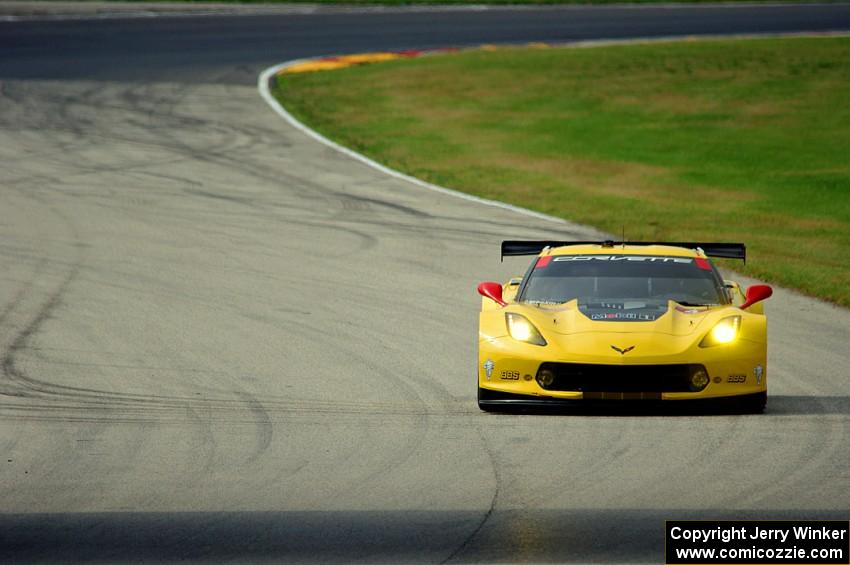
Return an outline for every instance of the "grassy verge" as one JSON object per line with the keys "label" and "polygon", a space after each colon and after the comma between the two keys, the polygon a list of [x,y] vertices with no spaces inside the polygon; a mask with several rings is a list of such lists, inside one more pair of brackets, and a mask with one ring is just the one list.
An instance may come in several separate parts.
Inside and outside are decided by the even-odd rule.
{"label": "grassy verge", "polygon": [[389,166],[442,185],[515,204],[619,233],[624,226],[629,239],[746,241],[751,259],[741,271],[850,307],[850,38],[796,38],[686,42],[573,49],[513,49],[467,52],[278,78],[276,93],[297,117],[326,135]]}

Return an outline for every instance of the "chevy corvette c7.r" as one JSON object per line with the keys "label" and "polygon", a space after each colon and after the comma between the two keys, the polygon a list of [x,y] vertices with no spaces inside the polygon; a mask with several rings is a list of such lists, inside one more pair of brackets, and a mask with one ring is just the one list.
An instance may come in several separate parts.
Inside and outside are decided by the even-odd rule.
{"label": "chevy corvette c7.r", "polygon": [[502,256],[537,255],[524,276],[505,283],[482,282],[477,289],[483,297],[479,326],[478,405],[485,411],[509,406],[574,404],[589,401],[678,401],[730,398],[741,412],[763,412],[767,398],[766,319],[761,301],[773,294],[768,285],[752,285],[744,294],[736,283],[724,280],[708,257],[745,258],[744,244],[607,242],[507,241],[502,243]]}

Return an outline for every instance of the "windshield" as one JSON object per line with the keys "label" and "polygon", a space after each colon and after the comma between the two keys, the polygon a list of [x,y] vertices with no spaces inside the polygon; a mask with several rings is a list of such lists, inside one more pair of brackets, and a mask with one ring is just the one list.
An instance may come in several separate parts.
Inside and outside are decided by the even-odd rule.
{"label": "windshield", "polygon": [[642,310],[650,307],[666,309],[668,299],[691,306],[723,304],[728,302],[720,277],[709,261],[702,258],[626,255],[577,255],[539,257],[527,277],[521,293],[520,302],[542,304],[563,303],[577,298],[580,305],[598,305],[607,310]]}

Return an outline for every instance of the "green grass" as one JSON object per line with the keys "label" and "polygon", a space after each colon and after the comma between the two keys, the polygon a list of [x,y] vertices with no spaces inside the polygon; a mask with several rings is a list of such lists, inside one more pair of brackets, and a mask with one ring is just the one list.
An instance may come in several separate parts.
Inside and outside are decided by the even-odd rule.
{"label": "green grass", "polygon": [[748,245],[750,261],[730,267],[850,307],[850,37],[745,40],[677,42],[578,49],[507,49],[425,57],[326,72],[279,77],[276,92],[289,110],[316,130],[389,166],[442,185],[595,226],[632,239],[743,241]]}

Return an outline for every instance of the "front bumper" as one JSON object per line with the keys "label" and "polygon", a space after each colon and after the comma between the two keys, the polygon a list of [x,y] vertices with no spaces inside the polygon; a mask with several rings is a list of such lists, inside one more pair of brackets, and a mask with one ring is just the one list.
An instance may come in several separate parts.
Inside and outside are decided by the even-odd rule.
{"label": "front bumper", "polygon": [[[552,357],[557,350],[520,343],[506,337],[479,341],[478,387],[486,397],[484,402],[540,404],[550,405],[554,402],[587,401],[601,402],[636,401],[691,401],[764,394],[767,388],[766,347],[764,343],[743,340],[732,345],[709,348],[689,347],[673,355],[636,355],[599,353],[584,356],[576,355]],[[576,386],[560,387],[572,390],[553,390],[538,383],[537,376],[541,368],[552,364],[581,364],[592,369],[593,379],[578,380]],[[703,390],[691,391],[682,387],[680,382],[670,378],[668,367],[703,366],[709,377],[709,384]],[[610,379],[606,373],[606,368],[610,368]],[[661,373],[656,379],[654,372]]]}

